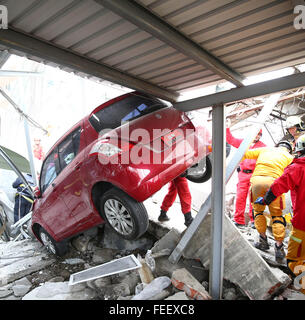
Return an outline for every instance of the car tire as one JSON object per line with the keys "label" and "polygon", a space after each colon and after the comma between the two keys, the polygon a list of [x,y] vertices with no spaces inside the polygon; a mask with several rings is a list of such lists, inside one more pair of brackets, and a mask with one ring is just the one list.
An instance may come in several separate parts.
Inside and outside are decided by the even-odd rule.
{"label": "car tire", "polygon": [[110,227],[119,235],[124,239],[133,240],[138,238],[146,232],[148,228],[149,222],[148,214],[145,207],[143,203],[139,202],[132,198],[121,190],[116,188],[112,188],[103,194],[100,201],[101,214],[103,218]]}
{"label": "car tire", "polygon": [[[202,173],[198,174],[192,174],[192,170],[188,170],[186,177],[188,180],[197,183],[203,183],[207,181],[211,178],[212,174],[212,164],[210,159],[208,155],[207,157],[203,158],[199,163],[192,167],[198,166],[206,167],[205,168],[205,169]],[[205,162],[205,166],[204,166],[204,162]]]}
{"label": "car tire", "polygon": [[6,242],[10,241],[10,237],[7,228],[8,227],[7,224],[6,214],[4,209],[2,205],[0,207],[0,239],[1,239]]}
{"label": "car tire", "polygon": [[59,256],[63,256],[68,250],[68,247],[66,242],[64,241],[60,242],[56,242],[49,234],[48,232],[41,227],[40,226],[39,233],[39,237],[41,241],[46,248],[49,253]]}

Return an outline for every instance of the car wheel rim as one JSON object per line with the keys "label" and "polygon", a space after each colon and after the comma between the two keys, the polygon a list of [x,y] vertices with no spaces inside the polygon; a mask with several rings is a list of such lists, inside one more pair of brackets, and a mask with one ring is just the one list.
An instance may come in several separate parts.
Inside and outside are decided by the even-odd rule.
{"label": "car wheel rim", "polygon": [[188,171],[188,175],[189,175],[196,178],[196,177],[200,177],[204,175],[202,174],[205,174],[206,170],[206,164],[200,162],[196,167],[192,168],[191,167]]}
{"label": "car wheel rim", "polygon": [[132,218],[128,211],[122,203],[117,200],[113,199],[109,199],[105,202],[104,207],[104,211],[108,221],[111,226],[119,233],[123,235],[128,235],[132,232],[134,227]]}
{"label": "car wheel rim", "polygon": [[41,239],[44,245],[47,249],[49,251],[53,253],[54,254],[56,254],[56,251],[54,246],[49,237],[43,232],[42,234],[41,232]]}

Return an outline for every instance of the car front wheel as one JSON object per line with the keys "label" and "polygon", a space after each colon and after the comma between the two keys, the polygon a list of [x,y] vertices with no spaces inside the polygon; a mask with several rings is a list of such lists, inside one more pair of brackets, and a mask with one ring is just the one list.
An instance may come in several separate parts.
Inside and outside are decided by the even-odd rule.
{"label": "car front wheel", "polygon": [[146,232],[148,228],[149,221],[146,209],[142,203],[138,202],[119,189],[113,188],[106,192],[105,192],[101,198],[100,206],[102,215],[104,219],[113,230],[123,238],[131,240],[138,238]]}
{"label": "car front wheel", "polygon": [[67,245],[65,242],[57,242],[49,235],[47,231],[46,231],[41,227],[39,231],[39,236],[43,244],[46,248],[48,252],[54,254],[54,255],[63,256],[67,251],[68,250]]}

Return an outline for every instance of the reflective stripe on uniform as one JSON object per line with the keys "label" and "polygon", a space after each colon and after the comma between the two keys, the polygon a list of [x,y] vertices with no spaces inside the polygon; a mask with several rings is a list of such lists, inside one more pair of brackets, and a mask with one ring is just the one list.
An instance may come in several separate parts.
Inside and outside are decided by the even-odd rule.
{"label": "reflective stripe on uniform", "polygon": [[[283,224],[286,228],[286,221],[285,217],[281,216],[272,216],[273,222],[271,223],[278,223]],[[277,220],[274,219],[279,219],[279,218],[283,219],[283,221]]]}
{"label": "reflective stripe on uniform", "polygon": [[302,239],[300,239],[292,235],[290,235],[290,239],[294,240],[295,242],[300,243],[302,242]]}
{"label": "reflective stripe on uniform", "polygon": [[25,196],[25,195],[18,193],[16,193],[15,198],[17,196],[21,196],[29,202],[32,203],[35,201],[30,198]]}
{"label": "reflective stripe on uniform", "polygon": [[262,215],[260,216],[264,216],[263,213],[257,213],[256,215],[255,213],[254,219],[259,216]]}
{"label": "reflective stripe on uniform", "polygon": [[22,197],[31,203],[35,202],[32,200],[32,199],[27,197],[23,195],[21,195]]}

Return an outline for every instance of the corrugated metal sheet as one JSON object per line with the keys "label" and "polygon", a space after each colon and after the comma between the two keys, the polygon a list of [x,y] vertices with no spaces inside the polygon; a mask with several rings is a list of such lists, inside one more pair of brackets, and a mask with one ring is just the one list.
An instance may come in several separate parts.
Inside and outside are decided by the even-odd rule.
{"label": "corrugated metal sheet", "polygon": [[[114,69],[165,90],[180,92],[224,81],[223,77],[213,70],[153,35],[100,4],[104,1],[82,0],[7,0],[0,3],[7,6],[9,14],[9,27],[58,47]],[[298,64],[305,63],[305,30],[296,30],[293,26],[293,6],[291,0],[139,0],[135,2],[147,9],[154,15],[200,47],[210,53],[230,68],[243,76],[247,76]]]}

